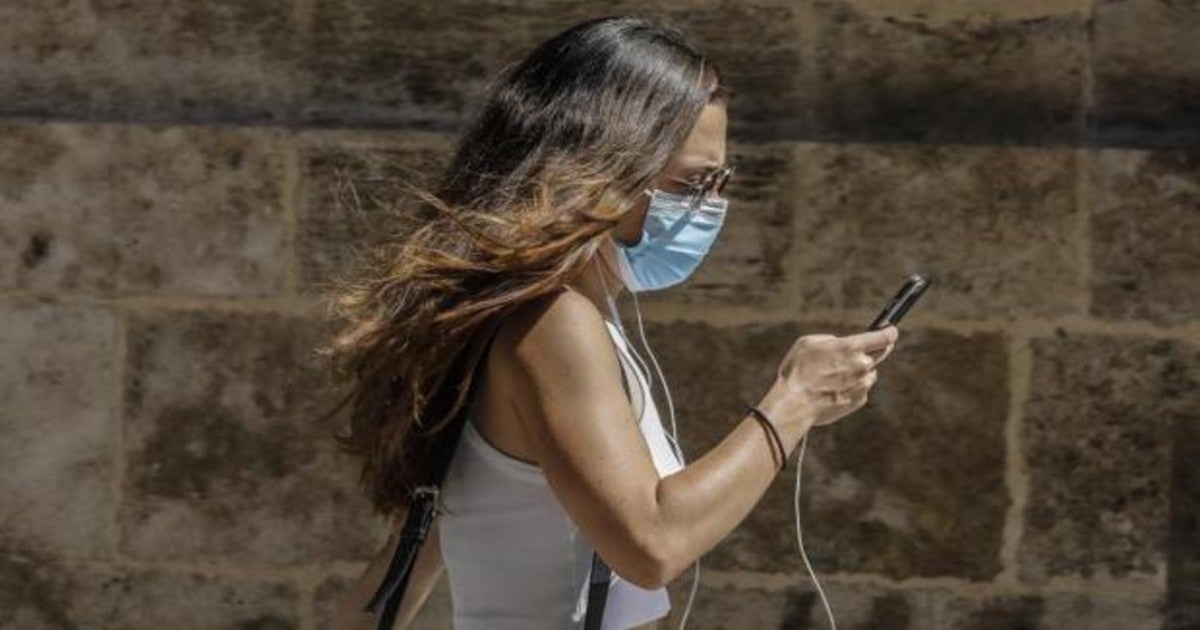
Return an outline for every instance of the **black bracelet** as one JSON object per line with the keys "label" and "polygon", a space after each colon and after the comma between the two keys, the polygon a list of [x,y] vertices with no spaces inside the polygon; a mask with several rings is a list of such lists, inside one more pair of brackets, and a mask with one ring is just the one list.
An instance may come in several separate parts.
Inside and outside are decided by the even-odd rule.
{"label": "black bracelet", "polygon": [[780,470],[786,469],[787,465],[787,455],[781,439],[776,429],[771,421],[758,409],[752,405],[747,405],[747,411],[768,428],[773,442],[777,446],[780,456],[782,464]]}

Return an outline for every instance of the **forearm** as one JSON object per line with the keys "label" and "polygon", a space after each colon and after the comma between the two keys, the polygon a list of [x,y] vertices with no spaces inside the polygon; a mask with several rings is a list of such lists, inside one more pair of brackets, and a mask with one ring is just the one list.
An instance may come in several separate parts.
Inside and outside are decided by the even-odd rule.
{"label": "forearm", "polygon": [[[779,471],[778,451],[766,428],[750,414],[746,415],[723,440],[702,456],[675,473],[661,479],[657,487],[657,525],[660,531],[657,537],[664,549],[669,581],[728,536],[745,518],[762,497]],[[808,420],[786,421],[781,414],[772,414],[774,394],[770,393],[758,406],[774,423],[788,455],[793,451],[810,426]]]}

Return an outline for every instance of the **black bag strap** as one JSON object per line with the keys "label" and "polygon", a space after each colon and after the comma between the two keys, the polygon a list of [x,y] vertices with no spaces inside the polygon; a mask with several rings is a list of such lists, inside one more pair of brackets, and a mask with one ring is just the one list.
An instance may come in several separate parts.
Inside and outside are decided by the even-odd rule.
{"label": "black bag strap", "polygon": [[[475,403],[475,391],[480,379],[474,378],[471,383],[465,404],[447,430],[447,434],[441,443],[440,456],[433,458],[435,462],[430,484],[417,486],[412,493],[406,518],[401,530],[400,541],[390,561],[383,580],[364,608],[364,612],[379,613],[377,630],[391,630],[408,584],[418,551],[426,538],[438,503],[439,488],[448,472],[450,461],[465,424]],[[488,324],[487,338],[480,355],[479,366],[487,359],[489,349],[499,330],[502,317],[497,315]]]}
{"label": "black bag strap", "polygon": [[[457,439],[469,414],[461,413],[450,429],[451,433],[444,444],[448,444],[445,456],[436,459],[439,463],[434,476],[435,484],[419,486],[414,489],[397,548],[390,561],[383,580],[366,605],[364,612],[379,613],[377,630],[392,630],[421,545],[427,537],[437,503],[439,488],[446,475]],[[598,553],[593,552],[584,630],[600,630],[612,574],[611,570]],[[486,360],[489,348],[498,331],[501,318],[496,317],[481,355],[480,362]],[[620,371],[622,384],[627,397],[633,401],[623,362]],[[479,380],[473,378],[465,409],[473,409],[475,388]],[[621,355],[614,342],[614,350]]]}

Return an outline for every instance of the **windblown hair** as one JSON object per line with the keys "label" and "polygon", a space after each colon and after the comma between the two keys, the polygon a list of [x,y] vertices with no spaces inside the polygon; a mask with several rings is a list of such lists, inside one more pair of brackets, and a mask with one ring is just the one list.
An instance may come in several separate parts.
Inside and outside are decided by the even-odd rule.
{"label": "windblown hair", "polygon": [[708,102],[727,102],[731,94],[714,63],[688,44],[679,30],[641,17],[611,16],[587,20],[548,39],[492,80],[481,110],[459,140],[449,164],[431,188],[403,183],[415,202],[387,208],[420,227],[376,246],[360,262],[359,273],[335,282],[325,296],[333,313],[347,322],[319,352],[328,357],[336,380],[352,382],[348,394],[324,418],[350,404],[349,433],[335,435],[341,451],[362,457],[360,481],[378,515],[393,516],[408,505],[412,488],[433,482],[433,464],[453,453],[450,440],[483,353],[486,328],[517,306],[560,287],[585,269],[605,236],[677,154]]}

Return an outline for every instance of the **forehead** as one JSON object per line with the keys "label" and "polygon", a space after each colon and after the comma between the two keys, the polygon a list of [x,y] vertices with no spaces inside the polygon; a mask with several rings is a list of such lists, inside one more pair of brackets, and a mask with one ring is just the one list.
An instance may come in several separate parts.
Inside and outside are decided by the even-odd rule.
{"label": "forehead", "polygon": [[726,162],[726,108],[722,105],[709,103],[703,110],[697,122],[690,133],[675,161],[675,165],[680,169],[702,171],[711,169]]}

